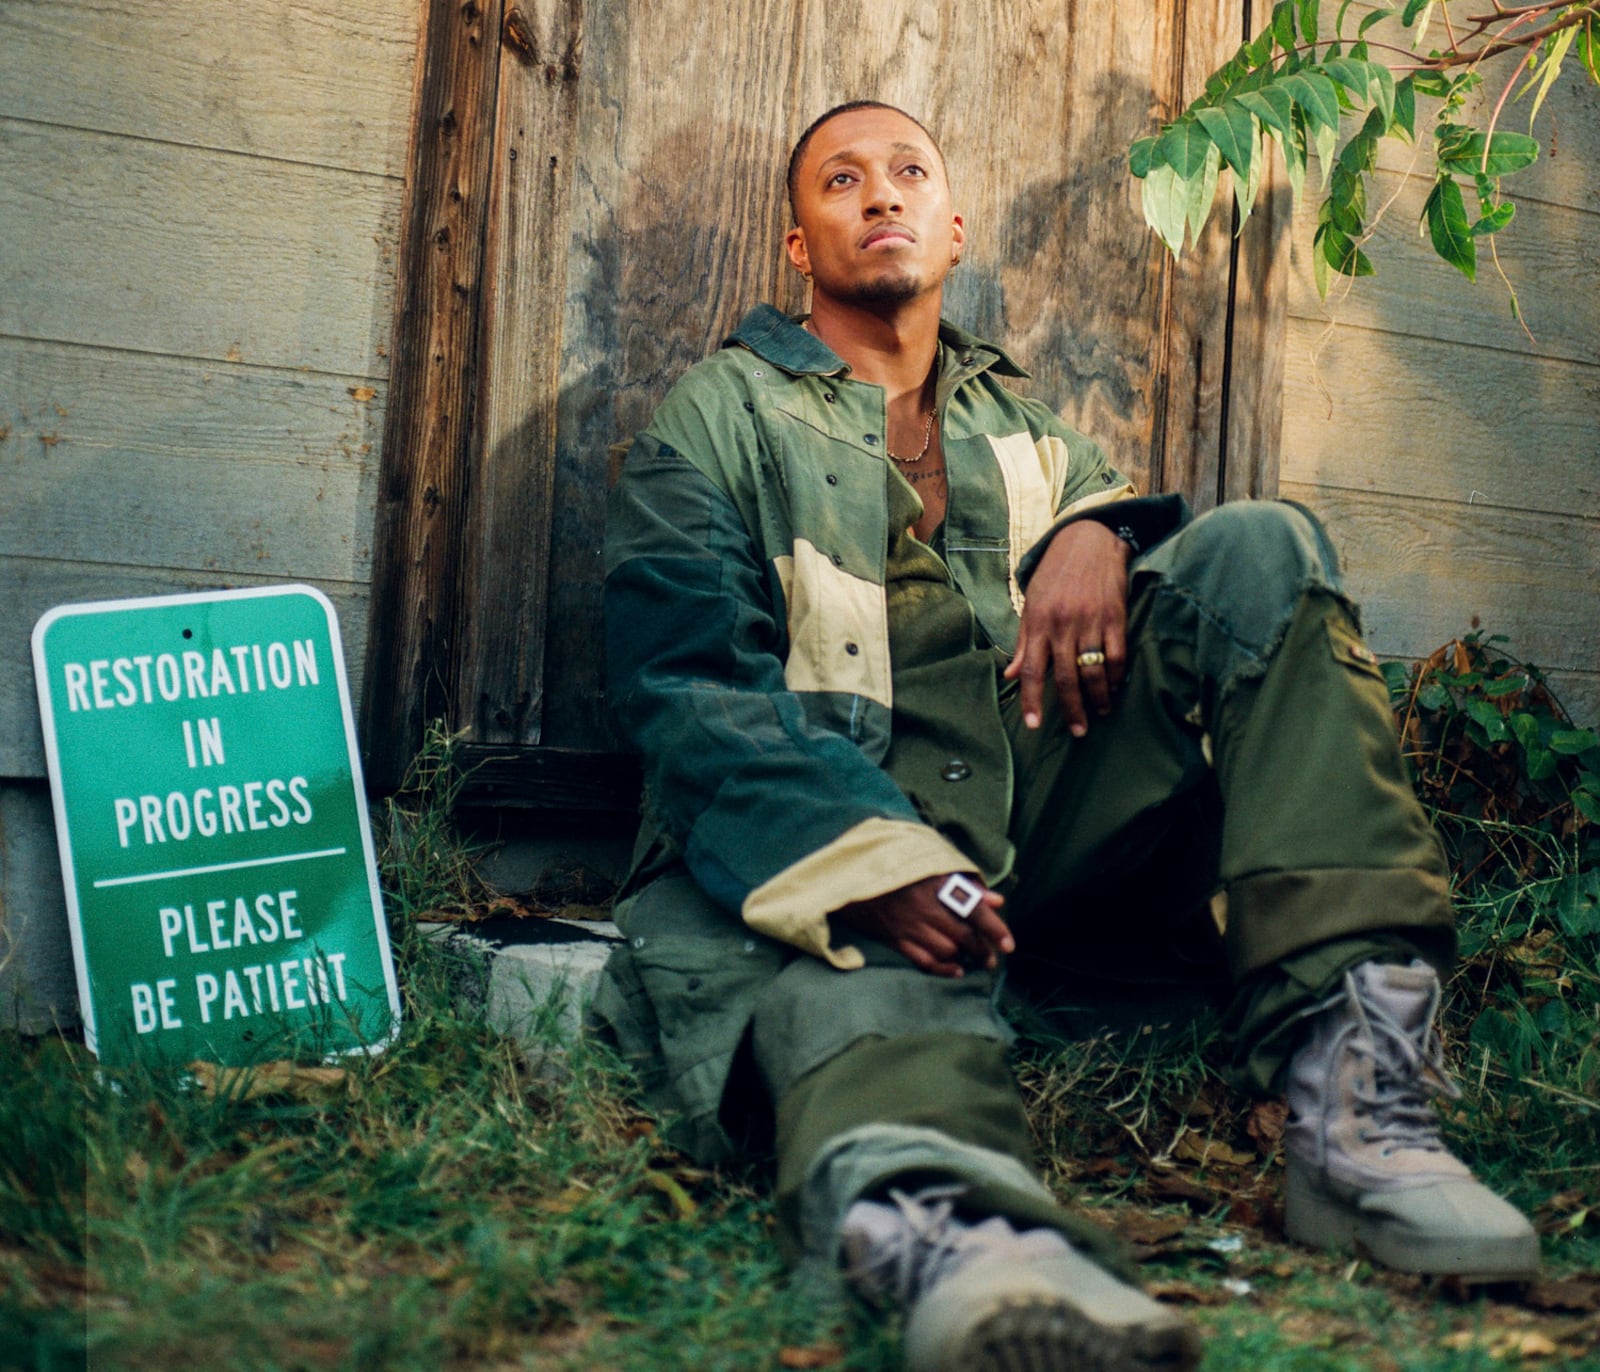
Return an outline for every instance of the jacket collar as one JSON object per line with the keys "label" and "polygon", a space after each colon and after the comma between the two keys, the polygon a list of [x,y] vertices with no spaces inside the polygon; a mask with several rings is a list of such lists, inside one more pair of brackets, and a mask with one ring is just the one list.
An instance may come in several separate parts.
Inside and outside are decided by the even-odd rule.
{"label": "jacket collar", "polygon": [[[742,345],[772,365],[794,375],[846,375],[850,366],[794,319],[765,303],[751,310],[722,346]],[[941,320],[939,338],[946,347],[960,354],[969,373],[990,369],[1003,376],[1025,378],[1029,375],[1000,348]]]}

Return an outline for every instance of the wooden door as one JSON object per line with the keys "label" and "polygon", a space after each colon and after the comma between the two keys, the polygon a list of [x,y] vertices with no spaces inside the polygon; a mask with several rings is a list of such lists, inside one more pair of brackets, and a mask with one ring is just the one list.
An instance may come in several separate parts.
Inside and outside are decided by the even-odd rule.
{"label": "wooden door", "polygon": [[602,683],[600,600],[603,506],[614,456],[685,368],[715,348],[754,302],[803,309],[802,284],[781,257],[786,215],[782,172],[791,142],[817,113],[848,98],[878,98],[911,110],[940,138],[968,233],[967,255],[946,290],[952,320],[1004,344],[1033,372],[1030,390],[1100,442],[1147,489],[1183,490],[1198,508],[1275,487],[1284,238],[1281,196],[1266,192],[1243,240],[1233,241],[1225,216],[1176,264],[1143,225],[1126,146],[1170,115],[1247,33],[1249,0],[1134,0],[1110,6],[1059,0],[635,0],[431,0],[424,27],[379,509],[365,724],[371,778],[392,785],[434,717],[461,731],[484,794],[510,802],[568,807],[632,805],[630,769],[608,718]]}

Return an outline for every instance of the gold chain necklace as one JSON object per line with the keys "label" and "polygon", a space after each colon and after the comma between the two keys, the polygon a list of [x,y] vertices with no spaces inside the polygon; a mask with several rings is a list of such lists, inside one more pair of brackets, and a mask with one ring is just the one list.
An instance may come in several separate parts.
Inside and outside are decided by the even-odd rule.
{"label": "gold chain necklace", "polygon": [[917,462],[927,455],[931,445],[931,436],[937,409],[930,410],[927,420],[922,447],[914,456],[902,456],[894,453],[885,446],[885,450],[888,456],[897,463],[910,464]]}

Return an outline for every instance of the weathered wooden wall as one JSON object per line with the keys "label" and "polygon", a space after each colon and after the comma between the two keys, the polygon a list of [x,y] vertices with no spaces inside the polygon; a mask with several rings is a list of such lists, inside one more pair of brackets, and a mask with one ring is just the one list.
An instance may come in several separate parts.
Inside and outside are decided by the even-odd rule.
{"label": "weathered wooden wall", "polygon": [[32,622],[53,603],[292,579],[317,583],[338,605],[353,672],[362,668],[371,559],[372,510],[392,314],[391,293],[416,39],[417,0],[338,6],[318,0],[75,3],[71,0],[5,0],[0,5],[0,517],[0,592],[7,607],[0,639],[0,778],[44,775],[28,646]]}
{"label": "weathered wooden wall", "polygon": [[[969,250],[949,289],[948,314],[1010,346],[1034,372],[1033,392],[1099,438],[1143,484],[1187,489],[1198,503],[1272,489],[1276,468],[1278,294],[1265,285],[1287,265],[1270,252],[1248,251],[1230,313],[1230,238],[1223,222],[1177,267],[1144,228],[1125,161],[1128,142],[1154,127],[1240,41],[1248,20],[1241,0],[1085,6],[1058,0],[736,0],[715,10],[684,0],[487,0],[469,9],[430,5],[428,49],[467,56],[430,61],[423,85],[399,339],[458,331],[463,298],[482,294],[476,357],[437,364],[431,344],[397,367],[381,488],[367,728],[375,775],[393,777],[429,714],[446,713],[477,747],[532,774],[534,747],[592,752],[615,746],[603,697],[599,639],[600,547],[610,448],[640,428],[674,379],[718,344],[753,302],[803,308],[800,283],[782,260],[783,162],[800,129],[832,103],[865,96],[901,104],[940,136],[969,233]],[[499,36],[500,63],[490,85],[468,74]],[[1234,337],[1247,338],[1248,365],[1229,366]],[[1273,245],[1265,215],[1248,242]]]}
{"label": "weathered wooden wall", "polygon": [[364,658],[374,499],[392,320],[392,282],[408,133],[419,0],[336,5],[326,0],[187,0],[0,0],[0,605],[0,1019],[35,1029],[76,1016],[29,649],[33,622],[54,604],[295,579],[320,585],[338,606],[352,675],[359,680]]}
{"label": "weathered wooden wall", "polygon": [[[1476,625],[1511,637],[1511,648],[1556,673],[1562,700],[1585,722],[1600,718],[1600,287],[1600,95],[1571,65],[1538,119],[1546,156],[1504,183],[1519,205],[1514,224],[1500,236],[1500,255],[1533,338],[1511,316],[1506,292],[1482,243],[1476,286],[1437,260],[1416,230],[1432,171],[1426,147],[1414,165],[1405,149],[1384,150],[1375,198],[1395,197],[1369,249],[1378,274],[1318,301],[1307,256],[1315,221],[1308,202],[1295,222],[1284,391],[1282,491],[1325,514],[1375,647],[1388,654],[1416,658]],[[1527,101],[1508,105],[1505,127],[1526,131]],[[1496,99],[1508,71],[1488,82]]]}

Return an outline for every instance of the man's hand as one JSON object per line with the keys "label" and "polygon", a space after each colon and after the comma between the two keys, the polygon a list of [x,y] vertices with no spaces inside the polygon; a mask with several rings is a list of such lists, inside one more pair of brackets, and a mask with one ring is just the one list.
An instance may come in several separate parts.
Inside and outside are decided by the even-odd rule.
{"label": "man's hand", "polygon": [[[1092,520],[1079,520],[1058,531],[1029,581],[1016,652],[1004,675],[1021,681],[1020,700],[1024,723],[1029,729],[1040,727],[1042,691],[1047,672],[1053,676],[1067,726],[1074,738],[1087,733],[1089,708],[1102,717],[1110,712],[1112,693],[1123,683],[1126,667],[1126,622],[1128,545],[1107,527]],[[1101,653],[1104,660],[1079,664],[1080,654]]]}
{"label": "man's hand", "polygon": [[937,900],[937,892],[948,878],[948,874],[930,877],[869,900],[854,903],[838,910],[835,917],[894,948],[923,970],[939,976],[961,977],[968,966],[994,969],[999,955],[1014,952],[1015,940],[997,912],[1005,897],[983,887],[980,902],[965,921],[955,915]]}

